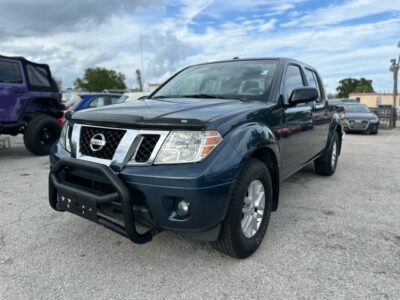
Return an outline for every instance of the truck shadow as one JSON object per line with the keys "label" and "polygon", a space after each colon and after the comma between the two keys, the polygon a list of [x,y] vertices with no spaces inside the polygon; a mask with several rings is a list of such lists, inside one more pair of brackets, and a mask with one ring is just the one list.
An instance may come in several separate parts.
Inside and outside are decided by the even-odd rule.
{"label": "truck shadow", "polygon": [[16,138],[12,137],[11,140],[11,147],[3,148],[5,147],[0,147],[0,160],[12,159],[23,158],[34,157],[34,155],[28,152],[26,149],[22,140],[22,138]]}

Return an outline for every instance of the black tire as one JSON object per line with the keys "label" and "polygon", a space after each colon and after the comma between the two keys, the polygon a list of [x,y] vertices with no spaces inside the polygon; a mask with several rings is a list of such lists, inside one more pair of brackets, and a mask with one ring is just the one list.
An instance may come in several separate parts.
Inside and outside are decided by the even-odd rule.
{"label": "black tire", "polygon": [[[325,153],[314,162],[315,168],[315,172],[320,175],[326,176],[330,176],[334,174],[337,166],[340,148],[341,147],[339,138],[337,132],[335,132],[330,146],[325,151]],[[333,156],[335,156],[335,159],[333,163],[333,160]]]}
{"label": "black tire", "polygon": [[47,115],[42,114],[36,116],[30,120],[25,130],[24,135],[24,140],[25,146],[27,150],[36,155],[43,156],[49,154],[51,146],[55,143],[60,136],[61,131],[61,127],[58,123],[56,119],[52,117]]}
{"label": "black tire", "polygon": [[[213,242],[214,247],[221,252],[232,257],[239,258],[246,258],[256,251],[264,238],[269,222],[272,206],[272,182],[269,170],[264,163],[256,159],[250,159],[241,171],[238,177],[236,185],[232,194],[231,201],[227,215],[223,223],[218,241]],[[246,237],[242,229],[242,222],[245,197],[250,184],[255,181],[261,182],[265,193],[265,204],[263,216],[260,224],[253,237]]]}
{"label": "black tire", "polygon": [[370,134],[375,135],[379,134],[378,133],[378,130],[373,130],[375,131],[370,131]]}

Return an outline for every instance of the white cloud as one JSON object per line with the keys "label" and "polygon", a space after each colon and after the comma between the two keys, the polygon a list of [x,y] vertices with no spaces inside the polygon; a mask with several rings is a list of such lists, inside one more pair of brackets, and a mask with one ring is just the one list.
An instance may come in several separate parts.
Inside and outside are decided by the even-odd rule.
{"label": "white cloud", "polygon": [[[76,77],[81,76],[85,67],[94,66],[102,66],[115,69],[127,75],[127,85],[135,86],[135,70],[141,67],[140,40],[140,26],[143,32],[144,79],[148,82],[162,81],[182,67],[192,64],[222,59],[229,59],[236,56],[245,57],[289,56],[306,62],[317,67],[320,71],[330,92],[334,91],[339,80],[348,76],[366,77],[374,80],[375,88],[379,90],[389,90],[391,85],[391,75],[388,70],[389,59],[398,55],[396,45],[399,38],[400,14],[393,14],[386,20],[364,22],[344,26],[341,21],[378,14],[390,8],[399,10],[397,2],[392,2],[390,7],[388,0],[374,1],[346,1],[304,13],[301,6],[302,0],[280,1],[276,0],[268,1],[264,0],[246,1],[233,0],[228,4],[221,0],[175,0],[166,6],[158,5],[132,12],[115,12],[100,21],[93,22],[82,28],[78,26],[71,30],[60,28],[54,31],[21,36],[17,34],[1,41],[0,54],[23,55],[36,61],[49,63],[56,76],[62,78],[65,86],[71,86]],[[294,16],[301,21],[297,26],[292,25],[282,28],[283,20]]]}
{"label": "white cloud", "polygon": [[309,12],[304,15],[282,25],[283,27],[298,26],[304,27],[305,26],[316,26],[338,24],[344,21],[352,20],[382,13],[389,12],[393,13],[400,10],[400,1],[386,0],[347,0],[341,3],[330,4],[329,6],[325,7]]}
{"label": "white cloud", "polygon": [[183,17],[186,22],[190,22],[197,16],[207,8],[215,1],[211,0],[182,0],[180,4],[182,6],[181,7],[180,11]]}

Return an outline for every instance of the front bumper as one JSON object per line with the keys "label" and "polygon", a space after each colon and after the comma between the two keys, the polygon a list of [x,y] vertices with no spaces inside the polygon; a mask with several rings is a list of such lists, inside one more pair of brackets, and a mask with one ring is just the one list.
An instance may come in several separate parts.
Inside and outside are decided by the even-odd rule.
{"label": "front bumper", "polygon": [[[67,158],[59,161],[53,166],[49,175],[49,201],[52,208],[59,211],[62,210],[60,201],[67,200],[75,209],[70,211],[85,217],[129,238],[133,242],[141,244],[150,241],[152,237],[151,231],[141,234],[136,229],[135,224],[135,220],[132,208],[132,203],[129,191],[119,178],[111,170],[105,166]],[[66,174],[61,173],[76,168],[95,172],[106,178],[115,191],[111,193],[102,195],[80,188],[75,184],[65,181]],[[103,217],[96,214],[91,214],[92,209],[96,211],[97,205],[108,204],[116,201],[120,202],[123,214],[124,227]]]}
{"label": "front bumper", "polygon": [[[355,126],[350,123],[351,122],[344,122],[344,131],[347,132],[373,132],[378,130],[379,128],[379,122],[375,122],[365,121],[368,122],[364,125],[366,126]],[[355,120],[350,120],[353,122],[355,122]]]}
{"label": "front bumper", "polygon": [[[188,164],[169,166],[127,167],[117,172],[106,166],[71,158],[69,154],[59,146],[55,146],[50,157],[52,166],[49,185],[50,206],[59,211],[60,194],[71,194],[78,198],[89,198],[94,201],[99,215],[89,219],[127,237],[135,243],[143,243],[151,240],[152,235],[164,229],[183,232],[195,238],[206,240],[214,240],[218,238],[220,225],[226,214],[229,204],[231,192],[241,160],[237,152],[232,149],[219,149],[227,154],[223,156],[215,154],[212,159],[204,161],[198,164]],[[190,213],[184,217],[179,216],[176,211],[176,205],[179,200],[184,200],[190,203]],[[138,233],[137,224],[146,227],[148,231],[145,235]],[[225,147],[231,147],[228,142]]]}

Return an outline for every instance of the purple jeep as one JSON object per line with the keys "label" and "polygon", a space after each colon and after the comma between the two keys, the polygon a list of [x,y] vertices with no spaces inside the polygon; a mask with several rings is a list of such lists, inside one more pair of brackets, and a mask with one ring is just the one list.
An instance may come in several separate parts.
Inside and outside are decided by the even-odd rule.
{"label": "purple jeep", "polygon": [[57,120],[63,116],[63,110],[57,85],[53,79],[48,65],[44,64],[39,64],[31,62],[22,57],[12,57],[0,56],[0,134],[16,135],[20,133],[24,135],[24,142],[27,149],[31,152],[37,155],[48,155],[52,145],[59,137],[62,128]]}

